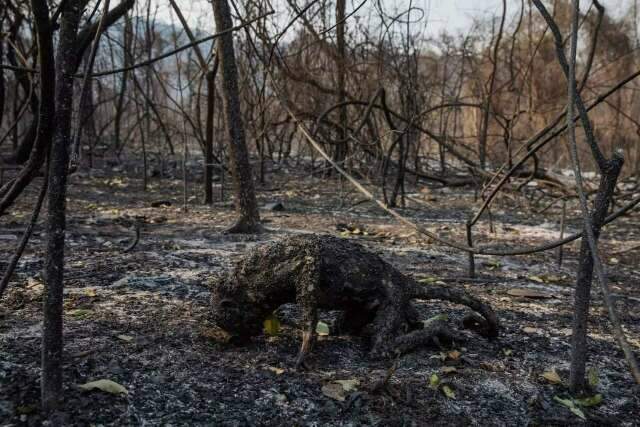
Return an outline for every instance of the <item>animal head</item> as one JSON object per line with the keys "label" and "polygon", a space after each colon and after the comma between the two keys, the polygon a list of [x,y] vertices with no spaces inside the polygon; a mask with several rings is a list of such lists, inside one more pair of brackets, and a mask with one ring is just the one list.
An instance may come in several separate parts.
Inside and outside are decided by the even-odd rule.
{"label": "animal head", "polygon": [[258,308],[249,299],[245,290],[231,279],[227,277],[220,280],[215,286],[212,292],[211,320],[219,327],[231,335],[238,338],[246,338],[260,334],[262,330],[262,320]]}

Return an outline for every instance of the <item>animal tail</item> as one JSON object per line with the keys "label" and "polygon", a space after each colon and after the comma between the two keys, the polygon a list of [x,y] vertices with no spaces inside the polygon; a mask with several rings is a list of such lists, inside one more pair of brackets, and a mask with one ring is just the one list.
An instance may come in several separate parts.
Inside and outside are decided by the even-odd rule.
{"label": "animal tail", "polygon": [[429,299],[447,301],[467,306],[482,316],[485,322],[479,316],[472,316],[465,318],[464,322],[465,326],[475,329],[483,335],[489,338],[494,338],[498,336],[499,330],[499,321],[493,309],[487,304],[467,293],[461,290],[433,284],[422,284],[412,281],[414,290],[413,293],[413,298],[418,299]]}

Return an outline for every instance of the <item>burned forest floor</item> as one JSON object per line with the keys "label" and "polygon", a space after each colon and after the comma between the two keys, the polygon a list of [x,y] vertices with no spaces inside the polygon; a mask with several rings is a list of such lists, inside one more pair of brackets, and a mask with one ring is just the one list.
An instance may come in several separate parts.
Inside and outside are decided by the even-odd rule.
{"label": "burned forest floor", "polygon": [[[226,200],[203,206],[197,181],[188,182],[188,209],[183,209],[183,185],[179,179],[152,178],[145,193],[140,178],[118,171],[73,174],[69,188],[65,286],[64,404],[56,419],[63,425],[398,426],[445,425],[640,425],[640,389],[634,384],[620,349],[615,344],[597,283],[594,287],[589,333],[591,390],[582,401],[569,398],[567,387],[571,333],[572,291],[575,279],[578,242],[565,246],[563,266],[558,266],[555,250],[518,257],[476,256],[476,278],[468,279],[467,254],[430,241],[406,226],[402,226],[339,179],[311,175],[308,170],[284,167],[267,175],[267,184],[257,186],[265,232],[257,235],[229,235],[221,233],[236,218],[227,188]],[[295,307],[282,309],[280,330],[242,345],[230,344],[207,320],[209,292],[217,277],[254,245],[294,233],[328,233],[359,242],[427,286],[437,281],[469,292],[493,305],[501,321],[500,339],[491,341],[464,331],[464,341],[447,348],[429,347],[397,359],[393,372],[391,361],[369,360],[361,339],[334,334],[331,311],[320,316],[330,333],[321,337],[309,359],[309,370],[293,370],[300,341]],[[44,244],[43,212],[29,245],[0,304],[0,426],[41,425],[38,403]],[[637,209],[606,227],[600,244],[609,268],[612,292],[632,348],[640,355],[640,213]],[[485,216],[476,229],[476,244],[493,243],[524,247],[558,239],[561,203],[543,209],[553,200],[545,196],[539,200],[534,185],[527,186],[532,198],[507,191],[492,208],[492,225]],[[444,237],[465,243],[464,224],[474,204],[473,188],[440,188],[408,185],[407,205],[398,212]],[[0,218],[0,271],[4,271],[29,218],[42,181],[39,177],[9,214]],[[443,314],[455,324],[468,309],[435,301],[416,302],[424,320]],[[126,388],[126,394],[84,389],[78,386],[104,378]],[[567,234],[580,230],[579,209],[574,199],[567,204]],[[140,241],[128,251],[134,236],[135,223],[140,223]],[[624,194],[640,193],[631,182]]]}

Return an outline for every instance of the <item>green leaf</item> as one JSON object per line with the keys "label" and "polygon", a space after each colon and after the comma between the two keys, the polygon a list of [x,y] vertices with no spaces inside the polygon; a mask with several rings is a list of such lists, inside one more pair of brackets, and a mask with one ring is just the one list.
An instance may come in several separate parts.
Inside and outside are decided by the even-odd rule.
{"label": "green leaf", "polygon": [[443,385],[441,389],[445,396],[450,399],[454,399],[456,398],[455,391],[448,385]]}
{"label": "green leaf", "polygon": [[566,407],[574,414],[580,418],[586,421],[586,417],[583,411],[575,405],[574,401],[570,399],[564,399],[557,396],[554,396],[554,400]]}
{"label": "green leaf", "polygon": [[74,309],[67,311],[68,315],[78,318],[84,318],[88,317],[93,314],[93,311],[88,309]]}
{"label": "green leaf", "polygon": [[489,270],[493,270],[497,269],[501,267],[501,262],[498,260],[489,260],[485,262],[485,264]]}
{"label": "green leaf", "polygon": [[29,415],[34,413],[38,411],[38,406],[34,404],[30,404],[26,405],[17,406],[15,411],[19,414],[24,415]]}
{"label": "green leaf", "polygon": [[575,403],[581,406],[586,407],[590,407],[599,405],[602,402],[603,398],[601,394],[596,394],[596,395],[584,398],[579,399],[575,399]]}
{"label": "green leaf", "polygon": [[272,314],[271,314],[264,320],[263,324],[265,333],[270,336],[276,336],[279,334],[280,328],[280,323],[276,316]]}
{"label": "green leaf", "polygon": [[432,322],[441,321],[448,321],[448,317],[447,314],[439,314],[437,315],[432,317],[428,319],[423,321],[423,323],[425,326],[429,326]]}
{"label": "green leaf", "polygon": [[589,386],[593,388],[595,388],[599,383],[599,377],[597,369],[594,367],[590,367],[587,372],[587,377]]}
{"label": "green leaf", "polygon": [[328,325],[325,323],[320,321],[317,323],[316,330],[317,334],[321,336],[325,336],[330,335],[330,329]]}
{"label": "green leaf", "polygon": [[85,384],[79,385],[79,388],[83,390],[88,391],[97,389],[111,394],[119,395],[123,394],[127,394],[127,390],[121,385],[113,381],[106,379],[103,379],[95,381],[89,382]]}
{"label": "green leaf", "polygon": [[440,380],[437,374],[435,373],[434,373],[430,376],[429,383],[431,388],[437,388],[440,383]]}

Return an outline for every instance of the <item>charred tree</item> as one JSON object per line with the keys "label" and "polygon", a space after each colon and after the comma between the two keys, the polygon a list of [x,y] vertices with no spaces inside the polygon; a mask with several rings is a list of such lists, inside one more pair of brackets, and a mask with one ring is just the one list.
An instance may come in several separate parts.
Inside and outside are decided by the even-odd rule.
{"label": "charred tree", "polygon": [[[570,385],[573,392],[579,392],[585,385],[585,372],[588,350],[587,336],[588,316],[590,304],[590,298],[594,266],[594,260],[587,239],[583,238],[581,242],[579,258],[579,265],[574,296],[573,330],[571,343],[572,345],[571,358]],[[591,215],[593,233],[597,241],[608,211],[615,189],[616,183],[624,162],[622,157],[616,156],[607,163],[607,167],[602,171],[599,186]]]}
{"label": "charred tree", "polygon": [[214,132],[215,89],[215,78],[217,73],[218,59],[216,56],[215,60],[213,70],[207,71],[206,75],[207,87],[207,99],[206,122],[205,156],[204,179],[204,186],[205,204],[209,204],[213,203],[213,164],[214,158],[213,154]]}
{"label": "charred tree", "polygon": [[[122,143],[121,139],[122,121],[124,110],[126,92],[127,92],[129,76],[128,71],[124,71],[121,76],[120,84],[120,88],[117,99],[114,120],[114,151],[116,154],[120,153]],[[123,65],[126,69],[130,64],[129,59],[133,36],[133,32],[131,19],[128,14],[124,16],[123,46]]]}
{"label": "charred tree", "polygon": [[[252,233],[261,231],[261,227],[248,151],[246,143],[244,125],[240,105],[240,100],[238,84],[238,73],[235,56],[233,34],[229,32],[218,38],[217,47],[222,75],[223,105],[229,142],[230,163],[235,195],[236,208],[241,218],[226,231],[232,233]],[[212,3],[217,31],[223,31],[233,27],[230,8],[227,0],[217,0]]]}
{"label": "charred tree", "polygon": [[[62,290],[57,288],[57,283],[53,273],[55,268],[59,265],[59,272],[62,273],[62,265],[56,262],[56,254],[48,247],[45,263],[45,287],[43,307],[44,316],[42,342],[41,400],[43,412],[47,415],[57,408],[62,388]],[[38,50],[38,58],[41,102],[39,108],[36,146],[40,148],[42,160],[44,160],[45,148],[50,146],[53,137],[57,96],[56,87],[56,74],[57,68],[54,61],[53,40],[51,36],[52,26],[49,15],[48,3],[44,0],[31,0],[31,5],[36,31]],[[51,216],[47,224],[47,237],[49,245],[56,237],[56,228],[52,226]],[[63,21],[63,30],[60,35],[66,35],[67,23]],[[61,38],[60,47],[65,47],[65,38]]]}
{"label": "charred tree", "polygon": [[[6,90],[5,86],[4,69],[0,66],[0,129],[1,129],[3,121],[5,106],[5,96]],[[0,32],[4,24],[5,14],[4,6],[0,5]],[[4,41],[0,39],[0,64],[4,63]]]}
{"label": "charred tree", "polygon": [[345,38],[346,16],[346,0],[336,0],[336,34],[337,50],[336,63],[338,91],[338,103],[343,104],[339,109],[339,137],[340,143],[335,146],[335,161],[339,163],[344,162],[347,156],[348,145],[347,134],[348,121],[347,108],[344,104],[346,100],[346,43]]}

